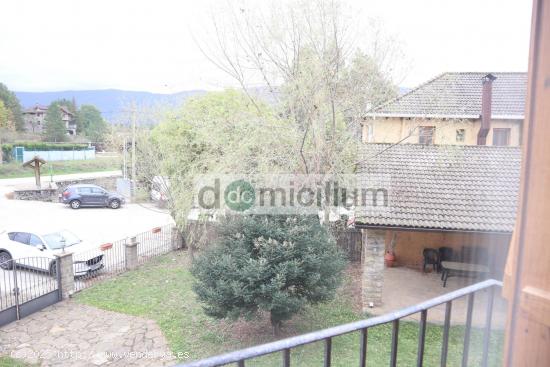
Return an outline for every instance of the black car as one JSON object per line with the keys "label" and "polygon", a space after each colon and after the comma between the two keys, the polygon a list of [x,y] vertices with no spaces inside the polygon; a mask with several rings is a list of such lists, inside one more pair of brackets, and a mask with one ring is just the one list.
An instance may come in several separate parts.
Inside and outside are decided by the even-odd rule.
{"label": "black car", "polygon": [[76,184],[66,187],[62,194],[59,195],[60,202],[67,204],[73,209],[78,209],[83,206],[109,207],[113,209],[118,209],[125,202],[124,197],[116,193],[110,192],[100,186],[89,184]]}

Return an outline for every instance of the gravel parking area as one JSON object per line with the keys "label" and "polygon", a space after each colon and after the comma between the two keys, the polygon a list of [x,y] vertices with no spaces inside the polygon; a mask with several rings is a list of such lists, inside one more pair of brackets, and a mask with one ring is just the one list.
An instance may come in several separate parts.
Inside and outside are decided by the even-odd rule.
{"label": "gravel parking area", "polygon": [[[14,185],[26,183],[29,179],[9,179],[0,181],[0,231],[6,229],[34,231],[40,233],[46,233],[63,229],[69,230],[76,234],[81,240],[99,244],[117,240],[143,232],[155,227],[171,223],[172,219],[165,210],[161,210],[150,204],[126,204],[122,208],[114,210],[107,208],[82,208],[74,211],[67,206],[60,203],[52,203],[33,201],[7,200],[4,194],[13,190]],[[83,177],[79,175],[67,175],[62,177]],[[99,175],[112,174],[112,172],[96,174]],[[94,174],[87,174],[88,178]]]}

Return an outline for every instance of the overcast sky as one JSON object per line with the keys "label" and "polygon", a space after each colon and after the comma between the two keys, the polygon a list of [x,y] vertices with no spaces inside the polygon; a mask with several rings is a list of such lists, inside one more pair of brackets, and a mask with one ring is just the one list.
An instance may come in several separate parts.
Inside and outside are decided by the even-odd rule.
{"label": "overcast sky", "polygon": [[[203,57],[194,39],[199,38],[212,10],[217,10],[217,0],[152,0],[146,1],[124,0],[3,0],[0,9],[0,81],[16,91],[50,91],[72,89],[98,89],[113,88],[168,93],[193,89],[217,89],[232,85],[231,81]],[[379,18],[385,29],[401,40],[407,61],[403,67],[408,70],[400,84],[407,87],[412,87],[442,72],[449,71],[526,71],[527,67],[530,30],[531,0],[378,0],[350,0],[345,2],[361,11],[362,16]]]}

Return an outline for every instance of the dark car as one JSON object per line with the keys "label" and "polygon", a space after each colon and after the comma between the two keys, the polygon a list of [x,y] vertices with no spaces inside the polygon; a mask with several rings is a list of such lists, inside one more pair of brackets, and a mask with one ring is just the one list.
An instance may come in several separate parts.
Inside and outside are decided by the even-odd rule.
{"label": "dark car", "polygon": [[124,197],[117,193],[110,192],[100,186],[89,184],[76,184],[66,187],[62,194],[60,194],[60,202],[67,204],[73,209],[78,209],[83,206],[108,207],[114,209],[118,209],[125,202]]}

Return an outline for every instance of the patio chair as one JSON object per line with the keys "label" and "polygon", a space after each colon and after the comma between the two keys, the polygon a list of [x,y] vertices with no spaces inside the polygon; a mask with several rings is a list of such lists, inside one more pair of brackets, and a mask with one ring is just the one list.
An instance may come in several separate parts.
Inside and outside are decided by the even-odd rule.
{"label": "patio chair", "polygon": [[463,246],[461,250],[461,261],[466,263],[470,263],[484,265],[488,265],[489,257],[487,248],[481,247],[475,247]]}
{"label": "patio chair", "polygon": [[440,262],[439,261],[439,253],[436,249],[430,248],[426,248],[424,249],[423,250],[423,271],[425,274],[426,270],[426,266],[431,265],[433,266],[433,271],[438,271]]}
{"label": "patio chair", "polygon": [[462,246],[460,256],[460,262],[467,263],[475,263],[476,248],[475,247],[467,246]]}
{"label": "patio chair", "polygon": [[441,262],[444,261],[454,261],[455,259],[454,252],[452,248],[448,247],[439,247],[438,251],[439,253],[438,271],[441,271]]}

